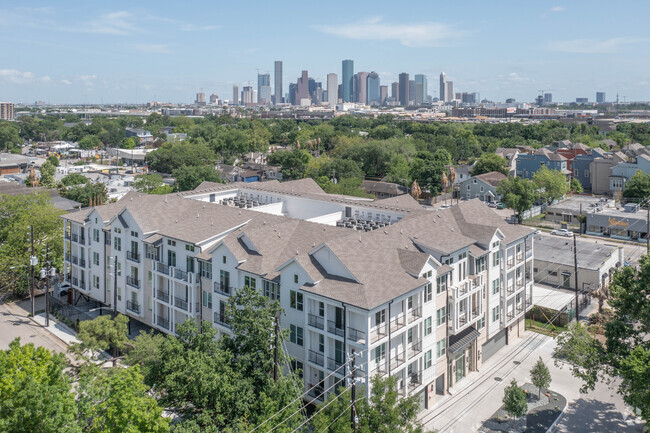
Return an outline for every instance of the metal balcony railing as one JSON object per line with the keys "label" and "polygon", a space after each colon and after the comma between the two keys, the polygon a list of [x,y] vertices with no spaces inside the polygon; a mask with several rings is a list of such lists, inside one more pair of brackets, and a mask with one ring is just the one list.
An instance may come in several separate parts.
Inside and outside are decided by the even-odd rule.
{"label": "metal balcony railing", "polygon": [[387,336],[388,331],[386,322],[385,324],[378,325],[376,328],[372,330],[370,334],[371,338],[371,343],[373,343]]}
{"label": "metal balcony railing", "polygon": [[137,263],[140,263],[140,254],[136,252],[128,251],[127,252],[127,259]]}
{"label": "metal balcony railing", "polygon": [[82,280],[83,281],[80,281],[78,285],[80,289],[85,290],[86,288],[86,282]]}
{"label": "metal balcony railing", "polygon": [[514,266],[515,262],[514,257],[512,257],[507,260],[507,267],[509,268],[513,266]]}
{"label": "metal balcony railing", "polygon": [[408,349],[407,353],[409,358],[411,358],[421,353],[422,349],[422,344],[421,339],[420,341],[414,342]]}
{"label": "metal balcony railing", "polygon": [[458,327],[463,326],[468,323],[466,322],[468,321],[467,312],[464,312],[464,313],[458,316]]}
{"label": "metal balcony railing", "polygon": [[390,365],[391,371],[395,370],[399,367],[404,364],[405,360],[405,354],[402,350],[402,352],[398,352],[395,356],[392,357],[390,361]]}
{"label": "metal balcony railing", "polygon": [[127,310],[128,310],[137,314],[140,314],[140,305],[129,300],[127,300],[126,306]]}
{"label": "metal balcony railing", "polygon": [[321,386],[317,386],[313,384],[309,384],[309,388],[308,395],[311,397],[320,401],[324,401],[324,391],[322,387]]}
{"label": "metal balcony railing", "polygon": [[79,258],[79,266],[83,268],[87,267],[86,266],[86,260],[83,258]]}
{"label": "metal balcony railing", "polygon": [[406,325],[406,315],[402,313],[399,314],[399,315],[395,317],[391,320],[390,325],[391,332],[397,331]]}
{"label": "metal balcony railing", "polygon": [[79,235],[75,233],[71,234],[71,240],[74,242],[78,242],[79,238]]}
{"label": "metal balcony railing", "polygon": [[324,366],[324,355],[321,353],[310,349],[308,352],[308,357],[309,361],[315,364],[320,366]]}
{"label": "metal balcony railing", "polygon": [[515,285],[513,284],[507,286],[507,295],[511,295],[514,294],[515,290]]}
{"label": "metal balcony railing", "polygon": [[366,333],[364,332],[351,327],[348,327],[348,338],[352,341],[360,343],[365,343],[366,339]]}
{"label": "metal balcony railing", "polygon": [[225,327],[230,328],[229,320],[228,319],[225,315],[218,312],[214,312],[213,318],[214,322],[215,323]]}
{"label": "metal balcony railing", "polygon": [[157,290],[156,293],[157,296],[156,296],[158,300],[160,300],[166,303],[169,303],[170,296],[168,292],[161,290]]}
{"label": "metal balcony railing", "polygon": [[126,284],[130,286],[139,289],[140,287],[140,280],[136,278],[131,276],[127,276],[126,279]]}
{"label": "metal balcony railing", "polygon": [[522,253],[520,253],[516,255],[516,259],[517,263],[520,263],[524,258],[524,254]]}
{"label": "metal balcony railing", "polygon": [[189,282],[190,281],[190,277],[188,273],[177,268],[174,268],[174,278],[187,282]]}
{"label": "metal balcony railing", "polygon": [[71,260],[71,256],[70,253],[65,253],[65,261],[69,261],[68,262]]}
{"label": "metal balcony railing", "polygon": [[65,233],[65,235],[64,235],[66,240],[71,240],[71,234],[69,233]]}
{"label": "metal balcony railing", "polygon": [[333,321],[328,320],[327,322],[327,326],[328,332],[336,335],[342,337],[344,337],[345,333],[345,330],[342,324],[337,323]]}
{"label": "metal balcony railing", "polygon": [[157,261],[156,263],[155,261],[155,267],[156,271],[165,275],[169,275],[169,266],[161,262]]}
{"label": "metal balcony railing", "polygon": [[514,319],[515,313],[513,309],[512,311],[508,311],[507,314],[507,320],[509,321],[513,319]]}
{"label": "metal balcony railing", "polygon": [[161,327],[165,329],[169,330],[169,319],[168,319],[158,316],[156,319],[156,324]]}
{"label": "metal balcony railing", "polygon": [[376,359],[372,361],[372,368],[373,368],[372,372],[376,374],[383,375],[387,374],[387,363],[385,358],[383,358],[378,361]]}
{"label": "metal balcony railing", "polygon": [[72,285],[77,286],[78,286],[79,281],[77,277],[72,277],[71,280]]}
{"label": "metal balcony railing", "polygon": [[472,320],[478,317],[482,312],[480,308],[476,308],[471,310],[471,320]]}
{"label": "metal balcony railing", "polygon": [[227,285],[219,283],[220,282],[214,282],[214,292],[225,296],[231,296],[232,292],[232,288]]}
{"label": "metal balcony railing", "polygon": [[182,309],[186,311],[189,311],[189,307],[188,302],[186,299],[175,297],[174,300],[174,305],[178,308]]}
{"label": "metal balcony railing", "polygon": [[[336,371],[343,366],[344,362],[342,361],[337,360],[334,358],[329,357],[327,358],[328,362],[328,369],[331,371]],[[340,370],[340,374],[343,374],[342,370],[341,372]]]}
{"label": "metal balcony railing", "polygon": [[412,309],[408,311],[407,315],[409,324],[418,319],[421,318],[422,314],[422,308],[423,307],[419,306],[417,307]]}
{"label": "metal balcony railing", "polygon": [[308,316],[308,325],[321,330],[324,330],[324,318],[320,316],[319,316],[309,313]]}
{"label": "metal balcony railing", "polygon": [[411,373],[409,376],[408,382],[408,386],[409,392],[416,388],[422,384],[422,377],[421,373]]}
{"label": "metal balcony railing", "polygon": [[79,259],[79,257],[75,256],[73,256],[71,257],[72,261],[71,259],[72,264],[77,265],[78,265]]}

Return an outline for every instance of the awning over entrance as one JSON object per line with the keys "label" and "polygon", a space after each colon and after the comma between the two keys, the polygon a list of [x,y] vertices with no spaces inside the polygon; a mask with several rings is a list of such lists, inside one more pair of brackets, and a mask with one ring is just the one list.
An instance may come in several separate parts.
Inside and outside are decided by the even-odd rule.
{"label": "awning over entrance", "polygon": [[464,349],[480,336],[480,334],[474,327],[470,327],[457,334],[449,337],[449,353],[454,354]]}

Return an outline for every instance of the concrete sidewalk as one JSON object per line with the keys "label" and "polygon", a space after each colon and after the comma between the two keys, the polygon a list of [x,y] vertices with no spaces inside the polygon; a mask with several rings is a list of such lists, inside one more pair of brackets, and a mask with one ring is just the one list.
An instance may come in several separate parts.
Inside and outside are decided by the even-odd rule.
{"label": "concrete sidewalk", "polygon": [[485,420],[492,416],[502,405],[503,391],[513,378],[520,384],[530,382],[529,373],[536,361],[541,357],[549,369],[552,377],[551,389],[563,395],[569,401],[566,411],[553,431],[567,433],[586,432],[643,432],[643,425],[632,416],[631,410],[625,405],[616,390],[619,382],[614,382],[609,385],[599,383],[594,391],[586,394],[580,394],[579,389],[583,382],[573,377],[568,367],[559,368],[554,365],[553,355],[556,343],[553,338],[528,331],[522,339],[504,348],[481,366],[481,371],[472,373],[459,384],[459,389],[455,389],[432,409],[421,414],[420,419],[428,429],[435,429],[440,433],[464,433],[477,431]]}
{"label": "concrete sidewalk", "polygon": [[49,326],[45,328],[45,312],[40,314],[36,315],[33,319],[36,323],[40,325],[46,330],[61,340],[67,345],[75,344],[80,342],[76,338],[76,333],[75,331],[59,321],[51,315],[49,319]]}

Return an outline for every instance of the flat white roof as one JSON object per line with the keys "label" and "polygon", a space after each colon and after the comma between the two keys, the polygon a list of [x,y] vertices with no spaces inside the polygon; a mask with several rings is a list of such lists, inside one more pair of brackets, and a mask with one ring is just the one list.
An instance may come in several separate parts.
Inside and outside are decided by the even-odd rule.
{"label": "flat white roof", "polygon": [[575,298],[575,292],[570,290],[546,287],[535,284],[533,288],[533,304],[537,306],[543,307],[555,310],[560,310]]}

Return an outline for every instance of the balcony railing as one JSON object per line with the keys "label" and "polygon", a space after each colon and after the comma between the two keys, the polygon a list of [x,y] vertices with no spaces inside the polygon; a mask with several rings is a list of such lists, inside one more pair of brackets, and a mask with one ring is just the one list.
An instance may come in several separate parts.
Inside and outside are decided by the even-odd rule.
{"label": "balcony railing", "polygon": [[71,240],[71,234],[69,233],[65,233],[65,235],[64,235],[66,240]]}
{"label": "balcony railing", "polygon": [[83,258],[79,258],[79,266],[83,268],[85,268],[86,264],[86,260]]}
{"label": "balcony railing", "polygon": [[411,358],[421,353],[422,349],[422,341],[418,341],[414,343],[408,348],[407,354],[408,352],[408,357]]}
{"label": "balcony railing", "polygon": [[128,251],[127,252],[127,259],[137,263],[140,263],[140,254],[136,252]]}
{"label": "balcony railing", "polygon": [[507,312],[507,320],[509,321],[513,319],[514,319],[515,314],[514,310],[512,310]]}
{"label": "balcony railing", "polygon": [[482,286],[483,282],[483,276],[480,274],[476,275],[470,275],[469,278],[472,283],[472,290],[479,287],[480,286]]}
{"label": "balcony railing", "polygon": [[476,318],[482,314],[482,312],[480,308],[475,308],[471,310],[471,320],[475,319]]}
{"label": "balcony railing", "polygon": [[168,292],[162,290],[158,290],[156,291],[157,299],[162,301],[166,303],[169,303],[170,296]]}
{"label": "balcony railing", "polygon": [[394,356],[392,357],[390,361],[390,365],[391,371],[395,370],[399,367],[404,364],[405,360],[405,356],[404,352],[399,352]]}
{"label": "balcony railing", "polygon": [[467,324],[468,318],[467,312],[465,312],[458,316],[458,326],[461,327]]}
{"label": "balcony railing", "polygon": [[83,290],[87,289],[86,288],[86,282],[82,280],[80,281],[79,282],[78,287]]}
{"label": "balcony railing", "polygon": [[232,292],[232,288],[227,285],[219,283],[220,282],[214,282],[214,292],[225,296],[231,296]]}
{"label": "balcony railing", "polygon": [[517,304],[515,308],[516,312],[517,315],[521,314],[524,310],[524,306],[523,303],[519,303],[521,304]]}
{"label": "balcony railing", "polygon": [[[328,369],[331,371],[337,371],[342,367],[344,363],[343,361],[339,361],[333,358],[329,357],[327,358],[328,362]],[[343,372],[339,370],[339,373],[343,374]]]}
{"label": "balcony railing", "polygon": [[514,257],[512,257],[507,260],[507,267],[509,268],[513,266],[514,266],[515,262]]}
{"label": "balcony railing", "polygon": [[514,294],[515,290],[515,285],[513,284],[507,286],[507,295],[511,295]]}
{"label": "balcony railing", "polygon": [[518,253],[516,257],[517,263],[520,263],[524,258],[524,254],[522,253]]}
{"label": "balcony railing", "polygon": [[137,314],[140,314],[140,305],[129,300],[127,300],[126,306],[127,310],[128,310]]}
{"label": "balcony railing", "polygon": [[373,360],[372,363],[372,372],[375,374],[383,375],[387,373],[387,363],[385,358],[378,360]]}
{"label": "balcony railing", "polygon": [[79,238],[79,235],[75,233],[71,234],[71,240],[74,242],[78,242]]}
{"label": "balcony railing", "polygon": [[308,316],[308,325],[321,330],[324,330],[324,318],[320,316],[319,316],[309,313]]}
{"label": "balcony railing", "polygon": [[155,268],[157,272],[167,275],[169,275],[169,266],[161,262],[157,261],[156,263],[155,261]]}
{"label": "balcony railing", "polygon": [[139,289],[140,287],[140,280],[136,278],[131,276],[127,276],[126,279],[126,284],[130,286]]}
{"label": "balcony railing", "polygon": [[78,265],[79,261],[79,257],[77,256],[73,256],[71,257],[72,261],[71,259],[72,264],[77,265]]}
{"label": "balcony railing", "polygon": [[190,282],[190,274],[177,268],[174,268],[174,278],[185,281],[186,282]]}
{"label": "balcony railing", "polygon": [[77,286],[79,285],[79,281],[77,277],[72,277],[71,280],[72,285]]}
{"label": "balcony railing", "polygon": [[321,386],[317,386],[313,384],[309,384],[309,388],[308,395],[311,397],[320,401],[324,401],[324,391],[322,387]]}
{"label": "balcony railing", "polygon": [[309,361],[315,364],[320,366],[324,366],[324,355],[321,353],[310,349],[308,352],[308,357]]}
{"label": "balcony railing", "polygon": [[386,323],[379,325],[374,329],[371,332],[371,343],[373,343],[383,338],[388,335],[387,334],[388,332]]}
{"label": "balcony railing", "polygon": [[407,315],[408,317],[408,322],[409,324],[418,319],[421,318],[422,314],[422,308],[423,307],[419,306],[417,307],[412,309],[408,311]]}
{"label": "balcony railing", "polygon": [[412,373],[409,375],[408,382],[408,386],[409,392],[416,388],[422,384],[422,377],[421,373]]}
{"label": "balcony railing", "polygon": [[345,330],[342,324],[337,324],[336,322],[328,320],[327,322],[327,326],[328,332],[329,332],[338,336],[343,337],[344,337],[345,333]]}
{"label": "balcony railing", "polygon": [[348,338],[352,341],[360,343],[365,343],[366,339],[366,333],[364,332],[351,327],[348,327]]}
{"label": "balcony railing", "polygon": [[229,320],[228,319],[225,315],[218,312],[214,312],[213,318],[214,322],[215,323],[225,327],[230,328]]}
{"label": "balcony railing", "polygon": [[65,253],[65,261],[69,261],[68,262],[71,260],[71,256],[70,253]]}
{"label": "balcony railing", "polygon": [[460,284],[457,288],[457,297],[460,297],[466,295],[468,292],[469,294],[470,286],[468,282],[467,282]]}
{"label": "balcony railing", "polygon": [[399,314],[399,315],[395,317],[391,320],[390,325],[391,332],[397,331],[406,325],[406,315],[402,313]]}
{"label": "balcony railing", "polygon": [[174,300],[174,305],[178,308],[182,309],[186,311],[190,311],[188,309],[189,307],[188,302],[186,299],[175,297]]}
{"label": "balcony railing", "polygon": [[156,319],[156,324],[161,327],[165,329],[169,330],[169,319],[168,319],[158,316]]}

